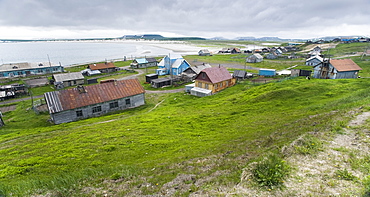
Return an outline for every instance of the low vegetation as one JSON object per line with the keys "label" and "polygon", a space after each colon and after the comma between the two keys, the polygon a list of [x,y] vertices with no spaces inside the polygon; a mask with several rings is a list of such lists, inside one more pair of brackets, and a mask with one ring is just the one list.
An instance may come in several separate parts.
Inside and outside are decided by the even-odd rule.
{"label": "low vegetation", "polygon": [[[239,189],[245,182],[243,175],[250,178],[251,183],[247,185],[266,195],[278,196],[290,186],[287,182],[299,183],[309,178],[298,173],[297,164],[290,156],[319,158],[327,150],[326,141],[343,132],[350,118],[349,111],[360,108],[364,111],[368,111],[370,102],[368,89],[370,80],[366,78],[335,80],[306,79],[299,77],[276,81],[265,84],[254,84],[244,81],[213,96],[200,98],[183,93],[159,94],[146,94],[146,105],[133,109],[112,113],[104,116],[58,125],[51,124],[47,113],[36,114],[30,109],[31,101],[17,102],[17,109],[3,114],[5,125],[0,131],[0,196],[130,196],[160,195],[175,196],[186,196],[193,194],[214,196],[230,194],[245,194],[245,188]],[[363,189],[362,194],[370,193],[369,177],[359,176],[353,170],[369,173],[369,156],[356,157],[356,152],[337,147],[335,149],[348,155],[346,162],[350,165],[332,169],[326,178],[328,187],[333,187],[339,181],[350,181]],[[364,128],[356,127],[359,136]],[[364,62],[363,67],[365,71],[370,66]]]}

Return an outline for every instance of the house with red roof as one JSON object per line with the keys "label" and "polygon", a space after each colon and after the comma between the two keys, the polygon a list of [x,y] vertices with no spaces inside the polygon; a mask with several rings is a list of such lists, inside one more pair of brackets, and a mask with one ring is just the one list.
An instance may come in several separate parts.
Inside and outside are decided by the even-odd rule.
{"label": "house with red roof", "polygon": [[66,89],[58,91],[48,92],[43,95],[47,104],[51,119],[55,124],[59,124],[98,116],[114,111],[137,107],[145,104],[145,97],[144,95],[145,91],[138,80],[139,79],[127,79],[129,80],[113,81],[105,83],[88,86],[77,86],[76,88]]}
{"label": "house with red roof", "polygon": [[105,63],[100,63],[92,64],[88,65],[88,69],[90,69],[92,71],[98,70],[102,73],[106,73],[113,72],[117,71],[118,69],[114,64],[113,62],[103,62]]}
{"label": "house with red roof", "polygon": [[352,59],[333,59],[329,60],[325,60],[320,64],[314,66],[314,73],[313,77],[315,78],[324,79],[339,79],[354,78],[358,78],[359,71],[362,70]]}
{"label": "house with red roof", "polygon": [[226,68],[222,67],[212,67],[210,68],[206,68],[201,71],[195,79],[195,87],[190,90],[190,91],[192,95],[201,96],[207,96],[211,95],[231,86],[235,85],[236,81],[228,71]]}

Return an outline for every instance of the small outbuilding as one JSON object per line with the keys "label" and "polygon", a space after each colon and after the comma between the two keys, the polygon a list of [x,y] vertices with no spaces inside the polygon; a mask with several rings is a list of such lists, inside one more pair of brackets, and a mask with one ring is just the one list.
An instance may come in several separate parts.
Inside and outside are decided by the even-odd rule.
{"label": "small outbuilding", "polygon": [[198,54],[200,56],[210,56],[211,54],[208,49],[203,49],[199,51]]}
{"label": "small outbuilding", "polygon": [[156,88],[160,88],[164,86],[168,86],[171,85],[171,78],[167,77],[165,78],[160,78],[151,80],[151,87]]}
{"label": "small outbuilding", "polygon": [[308,70],[295,69],[291,69],[291,76],[311,76],[312,71]]}
{"label": "small outbuilding", "polygon": [[259,71],[259,75],[262,76],[268,76],[266,77],[275,76],[276,74],[276,70],[274,69],[260,69]]}
{"label": "small outbuilding", "polygon": [[158,79],[158,74],[150,74],[146,75],[146,83],[151,83],[152,80],[157,79]]}
{"label": "small outbuilding", "polygon": [[83,85],[85,82],[84,76],[79,72],[70,72],[72,73],[55,74],[53,75],[54,85],[57,89],[62,89],[66,87],[78,85]]}

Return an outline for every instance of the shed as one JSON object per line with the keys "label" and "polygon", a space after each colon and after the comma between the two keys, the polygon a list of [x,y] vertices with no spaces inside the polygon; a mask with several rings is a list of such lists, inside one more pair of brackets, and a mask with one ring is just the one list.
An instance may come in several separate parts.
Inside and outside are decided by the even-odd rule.
{"label": "shed", "polygon": [[159,88],[165,86],[171,85],[171,78],[165,77],[167,78],[160,78],[151,80],[151,87],[155,88]]}
{"label": "shed", "polygon": [[109,83],[99,84],[88,86],[78,86],[74,88],[44,93],[44,97],[47,104],[51,119],[55,124],[59,124],[102,115],[112,111],[123,110],[129,108],[137,107],[145,104],[145,99],[144,95],[145,91],[138,80],[139,79],[127,79],[129,80],[116,81]]}
{"label": "shed", "polygon": [[57,88],[58,89],[63,89],[61,88],[77,85],[83,85],[85,81],[84,80],[84,76],[79,72],[70,72],[72,73],[54,74],[52,78],[54,79],[54,84]]}
{"label": "shed", "polygon": [[190,84],[186,85],[185,86],[185,92],[190,93],[191,89],[193,89],[195,87],[195,83]]}
{"label": "shed", "polygon": [[276,74],[276,70],[274,69],[260,69],[259,71],[259,75],[262,76],[275,76]]}
{"label": "shed", "polygon": [[154,79],[158,79],[158,74],[149,74],[147,75],[146,76],[146,82],[148,83],[152,83],[150,82]]}
{"label": "shed", "polygon": [[312,71],[308,70],[295,69],[291,69],[291,76],[311,76]]}
{"label": "shed", "polygon": [[199,51],[198,54],[200,56],[210,56],[211,54],[208,49],[203,49]]}
{"label": "shed", "polygon": [[237,79],[238,80],[242,80],[248,78],[247,72],[244,70],[235,70],[233,74],[233,77]]}

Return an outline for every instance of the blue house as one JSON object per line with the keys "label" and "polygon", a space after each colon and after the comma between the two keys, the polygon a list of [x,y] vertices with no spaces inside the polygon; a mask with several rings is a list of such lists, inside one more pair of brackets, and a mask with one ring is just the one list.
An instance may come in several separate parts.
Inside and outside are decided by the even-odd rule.
{"label": "blue house", "polygon": [[14,63],[4,64],[0,65],[0,78],[3,77],[7,78],[18,77],[23,77],[33,75],[38,75],[54,73],[63,72],[64,68],[60,65],[53,65],[49,62],[45,63],[31,63],[25,62],[27,63]]}
{"label": "blue house", "polygon": [[160,62],[158,65],[158,69],[156,70],[156,74],[161,75],[159,76],[166,75],[170,75],[172,71],[172,75],[179,75],[186,69],[190,67],[190,65],[181,55],[177,54],[169,54],[169,55],[164,57]]}

